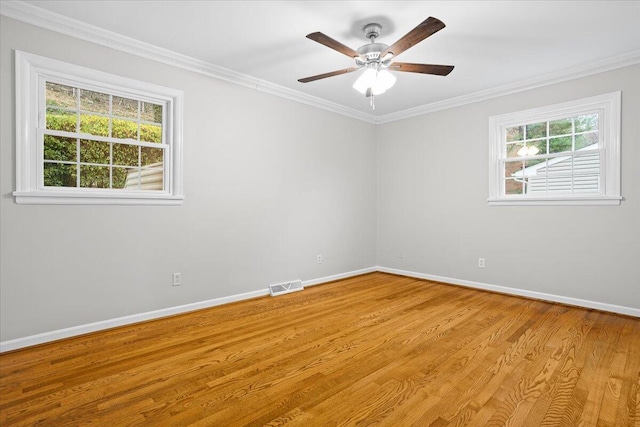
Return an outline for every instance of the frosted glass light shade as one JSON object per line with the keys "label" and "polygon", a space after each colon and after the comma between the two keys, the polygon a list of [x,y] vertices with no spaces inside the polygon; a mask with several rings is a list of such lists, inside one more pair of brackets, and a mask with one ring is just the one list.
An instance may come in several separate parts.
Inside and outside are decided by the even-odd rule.
{"label": "frosted glass light shade", "polygon": [[357,79],[353,86],[353,88],[363,94],[366,94],[367,89],[371,87],[375,84],[377,71],[371,68],[367,68],[363,74]]}
{"label": "frosted glass light shade", "polygon": [[383,93],[394,85],[396,81],[396,78],[393,74],[386,70],[381,70],[377,71],[372,68],[367,68],[363,74],[357,79],[353,86],[353,88],[363,94],[367,94],[367,89],[372,88],[372,95],[378,95]]}
{"label": "frosted glass light shade", "polygon": [[387,70],[383,69],[383,70],[378,71],[376,86],[381,87],[383,92],[389,89],[394,85],[396,81],[396,77],[392,73]]}

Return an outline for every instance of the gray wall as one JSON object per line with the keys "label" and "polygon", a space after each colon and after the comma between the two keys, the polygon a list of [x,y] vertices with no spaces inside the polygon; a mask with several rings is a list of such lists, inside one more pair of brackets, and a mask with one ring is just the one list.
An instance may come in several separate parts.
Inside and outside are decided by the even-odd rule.
{"label": "gray wall", "polygon": [[[0,28],[1,115],[0,120],[0,195],[1,244],[0,275],[0,342],[8,340],[109,319],[267,288],[271,283],[298,278],[308,280],[375,266],[376,186],[374,126],[319,109],[98,46],[2,17]],[[15,189],[14,105],[13,48],[185,91],[184,128],[185,202],[181,207],[89,206],[31,206],[15,204],[11,194]],[[171,273],[182,272],[182,287],[171,287]],[[323,264],[316,264],[316,254],[323,254]]]}
{"label": "gray wall", "polygon": [[[378,265],[415,272],[631,307],[640,308],[640,80],[640,65],[605,73],[379,126],[377,139],[378,185]],[[620,206],[557,206],[553,207],[513,206],[488,206],[488,116],[563,102],[618,90],[622,90],[622,194],[625,199]],[[479,256],[486,259],[486,269],[477,268]]]}
{"label": "gray wall", "polygon": [[[270,283],[296,278],[310,280],[378,265],[416,272],[640,308],[640,149],[639,144],[640,90],[638,66],[374,127],[369,124],[284,99],[105,48],[1,17],[0,53],[0,342],[114,318],[263,289]],[[180,89],[185,92],[185,203],[179,207],[74,206],[16,206],[11,194],[15,187],[13,48],[136,79]],[[487,207],[487,116],[561,102],[617,90],[623,90],[622,190],[625,201],[618,207]],[[182,272],[183,287],[170,287],[172,272]],[[486,257],[487,268],[477,269],[477,257]],[[316,254],[323,254],[324,264],[316,264]]]}

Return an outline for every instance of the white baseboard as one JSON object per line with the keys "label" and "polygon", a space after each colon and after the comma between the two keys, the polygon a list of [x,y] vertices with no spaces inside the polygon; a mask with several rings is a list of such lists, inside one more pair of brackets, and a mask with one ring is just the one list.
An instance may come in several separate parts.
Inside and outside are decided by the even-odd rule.
{"label": "white baseboard", "polygon": [[431,280],[456,285],[506,294],[565,304],[604,311],[627,315],[636,317],[640,317],[640,309],[575,298],[539,292],[507,287],[453,278],[439,276],[409,271],[378,266],[377,271],[422,279]]}
{"label": "white baseboard", "polygon": [[[71,337],[154,319],[165,317],[257,297],[269,295],[268,287],[264,289],[173,307],[82,325],[6,341],[0,342],[0,353]],[[640,317],[640,309],[544,293],[482,283],[397,269],[378,266],[303,281],[303,286],[307,287],[377,271],[399,275],[435,281],[512,295],[543,300],[627,315],[636,317]]]}
{"label": "white baseboard", "polygon": [[363,269],[357,270],[345,273],[337,274],[320,278],[303,281],[303,286],[312,286],[329,282],[347,278],[360,275],[378,271],[377,267],[370,267]]}
{"label": "white baseboard", "polygon": [[[0,342],[0,353],[71,337],[136,323],[174,315],[248,299],[269,295],[269,289],[264,289],[183,305],[137,314],[107,320],[48,332],[16,339]],[[377,271],[375,266],[368,268],[309,280],[303,281],[303,286],[310,286]]]}

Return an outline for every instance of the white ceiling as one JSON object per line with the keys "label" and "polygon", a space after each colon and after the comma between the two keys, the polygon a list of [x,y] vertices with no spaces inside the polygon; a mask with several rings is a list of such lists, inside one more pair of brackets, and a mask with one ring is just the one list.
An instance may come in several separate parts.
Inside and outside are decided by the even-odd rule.
{"label": "white ceiling", "polygon": [[[32,0],[27,3],[95,26],[290,89],[323,99],[360,112],[382,116],[418,107],[560,73],[627,54],[640,58],[640,1],[280,1],[78,1]],[[447,25],[444,29],[398,56],[398,61],[436,64],[455,65],[454,71],[447,77],[397,72],[397,84],[388,92],[376,98],[376,111],[372,113],[367,99],[350,87],[360,73],[352,73],[303,84],[296,79],[352,66],[353,62],[350,58],[306,38],[306,34],[319,31],[354,49],[367,42],[361,31],[364,24],[377,22],[384,26],[379,41],[390,45],[429,16],[437,17]]]}

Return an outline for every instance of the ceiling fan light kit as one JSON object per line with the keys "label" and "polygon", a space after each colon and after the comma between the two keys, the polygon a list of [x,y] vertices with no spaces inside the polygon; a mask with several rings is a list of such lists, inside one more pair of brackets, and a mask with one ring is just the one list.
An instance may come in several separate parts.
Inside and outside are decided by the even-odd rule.
{"label": "ceiling fan light kit", "polygon": [[376,23],[367,24],[363,29],[365,36],[371,42],[354,50],[331,38],[319,32],[307,34],[308,38],[335,50],[354,59],[356,66],[301,79],[297,81],[305,83],[355,71],[365,68],[361,76],[354,83],[353,88],[370,98],[371,107],[375,110],[374,97],[385,92],[395,84],[396,78],[390,71],[408,72],[446,76],[453,70],[453,66],[426,64],[419,64],[392,62],[393,58],[446,26],[438,18],[429,17],[391,46],[375,41],[382,29],[381,25]]}
{"label": "ceiling fan light kit", "polygon": [[376,69],[372,67],[368,67],[365,71],[356,81],[352,87],[366,96],[368,90],[372,91],[372,95],[379,95],[385,92],[394,85],[396,81],[396,77],[386,69]]}

